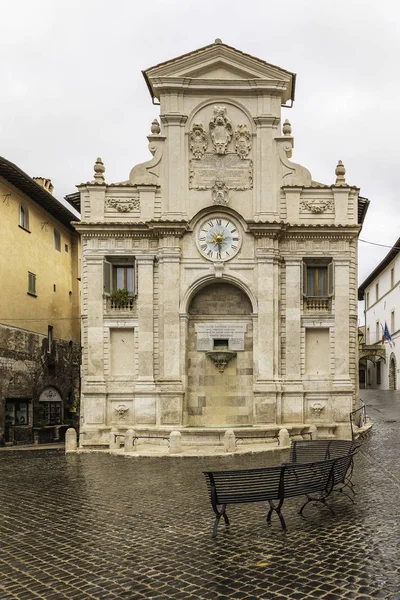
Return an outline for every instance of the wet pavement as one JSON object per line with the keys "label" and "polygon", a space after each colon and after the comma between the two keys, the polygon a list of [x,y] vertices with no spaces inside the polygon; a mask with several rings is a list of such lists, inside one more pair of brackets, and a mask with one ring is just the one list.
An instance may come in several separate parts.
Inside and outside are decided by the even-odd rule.
{"label": "wet pavement", "polygon": [[361,392],[375,426],[356,457],[353,481],[358,488],[355,506],[337,493],[331,501],[336,517],[322,506],[307,506],[305,520],[296,513],[303,499],[295,498],[285,502],[283,511],[288,527],[288,534],[283,534],[276,516],[268,529],[265,522],[267,510],[264,504],[235,505],[228,511],[231,521],[230,529],[221,524],[217,540],[211,538],[213,515],[202,473],[206,469],[245,468],[278,464],[287,457],[287,451],[229,457],[132,459],[98,453],[65,455],[62,450],[0,452],[0,600],[55,600],[114,599],[139,600],[144,598],[193,600],[198,599],[322,599],[326,600],[384,598],[400,600],[400,392]]}

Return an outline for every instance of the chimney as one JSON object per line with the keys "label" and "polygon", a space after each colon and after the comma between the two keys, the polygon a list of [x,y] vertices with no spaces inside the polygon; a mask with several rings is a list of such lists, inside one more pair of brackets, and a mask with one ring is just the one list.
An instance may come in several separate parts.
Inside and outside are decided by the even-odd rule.
{"label": "chimney", "polygon": [[42,177],[33,177],[33,180],[51,194],[53,193],[54,187],[50,179]]}

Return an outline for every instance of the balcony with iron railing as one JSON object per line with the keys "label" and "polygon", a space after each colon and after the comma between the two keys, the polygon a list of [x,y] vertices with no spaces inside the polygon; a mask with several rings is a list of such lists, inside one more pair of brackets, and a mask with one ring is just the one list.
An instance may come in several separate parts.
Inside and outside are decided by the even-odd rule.
{"label": "balcony with iron railing", "polygon": [[304,302],[303,304],[304,312],[313,314],[314,313],[324,313],[326,314],[331,312],[331,297],[315,296],[308,296],[304,298]]}

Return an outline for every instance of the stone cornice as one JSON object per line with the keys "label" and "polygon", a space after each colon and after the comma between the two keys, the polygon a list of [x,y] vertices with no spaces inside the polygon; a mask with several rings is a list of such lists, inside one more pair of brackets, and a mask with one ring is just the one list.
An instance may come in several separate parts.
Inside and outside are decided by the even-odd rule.
{"label": "stone cornice", "polygon": [[167,236],[182,237],[189,229],[189,224],[185,221],[180,221],[176,222],[172,221],[155,221],[130,223],[128,222],[88,222],[83,221],[79,222],[73,222],[74,228],[84,236],[91,237],[125,237],[158,238]]}
{"label": "stone cornice", "polygon": [[266,115],[262,115],[254,116],[253,119],[256,125],[260,127],[266,127],[270,128],[278,126],[280,122],[280,118],[277,117],[271,114],[264,114]]}
{"label": "stone cornice", "polygon": [[152,87],[157,93],[157,97],[162,93],[171,92],[180,93],[183,89],[187,93],[199,93],[205,91],[209,93],[211,89],[213,92],[220,91],[226,93],[228,89],[230,93],[237,92],[243,93],[265,92],[270,95],[283,96],[287,90],[288,83],[280,80],[238,79],[206,79],[186,77],[159,77],[152,79]]}
{"label": "stone cornice", "polygon": [[177,125],[181,126],[185,124],[187,120],[187,115],[181,114],[171,113],[167,113],[169,114],[164,114],[160,115],[160,120],[162,124],[167,125]]}

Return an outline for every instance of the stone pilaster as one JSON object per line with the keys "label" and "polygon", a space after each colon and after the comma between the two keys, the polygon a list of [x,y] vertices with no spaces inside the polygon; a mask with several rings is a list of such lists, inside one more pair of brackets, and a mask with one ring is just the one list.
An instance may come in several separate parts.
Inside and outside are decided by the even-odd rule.
{"label": "stone pilaster", "polygon": [[86,344],[87,360],[87,367],[89,380],[104,381],[104,343],[103,320],[103,259],[96,257],[86,259],[86,274],[84,284],[84,307],[87,312],[84,325],[87,331],[87,340]]}
{"label": "stone pilaster", "polygon": [[175,218],[180,219],[186,215],[185,202],[187,186],[187,161],[186,150],[185,127],[187,116],[182,114],[165,114],[160,116],[164,129],[165,134],[167,139],[167,143],[164,158],[164,166],[165,180],[168,185],[164,187],[162,212],[165,218],[173,219]]}
{"label": "stone pilaster", "polygon": [[280,119],[272,114],[265,114],[254,117],[257,128],[257,160],[254,166],[255,176],[255,209],[254,211],[256,215],[266,217],[277,216],[278,212],[278,198],[276,178],[276,170],[275,161],[273,158],[273,140],[276,136]]}
{"label": "stone pilaster", "polygon": [[162,380],[167,381],[180,381],[180,324],[179,320],[180,278],[179,274],[180,266],[180,255],[179,240],[172,236],[163,239],[163,247],[159,255],[159,259],[162,275],[162,280],[159,285],[163,287],[163,294],[162,303],[159,308],[162,315],[161,321],[163,329],[161,342],[163,346],[161,354],[163,358]]}
{"label": "stone pilaster", "polygon": [[274,275],[275,257],[268,250],[259,249],[257,253],[258,277],[258,354],[259,358],[258,369],[258,375],[260,380],[272,380],[276,375],[277,356],[276,355],[276,340],[278,333],[278,291],[275,287],[275,279]]}
{"label": "stone pilaster", "polygon": [[350,329],[349,285],[350,265],[348,259],[335,259],[334,270],[334,290],[335,312],[335,348],[334,352],[335,360],[335,380],[350,383],[349,364],[350,338]]}
{"label": "stone pilaster", "polygon": [[286,278],[286,373],[286,379],[291,380],[300,380],[301,368],[300,352],[301,346],[300,332],[301,324],[301,268],[302,262],[301,258],[285,258]]}
{"label": "stone pilaster", "polygon": [[138,295],[137,299],[138,319],[138,381],[154,383],[154,359],[153,355],[154,343],[153,334],[154,330],[153,303],[153,274],[154,256],[139,256],[136,257],[138,284]]}

